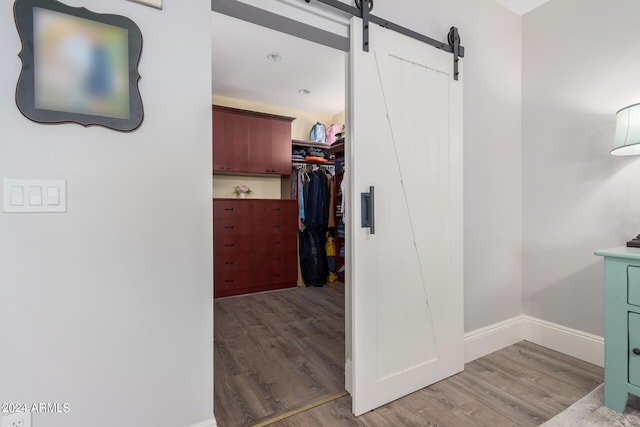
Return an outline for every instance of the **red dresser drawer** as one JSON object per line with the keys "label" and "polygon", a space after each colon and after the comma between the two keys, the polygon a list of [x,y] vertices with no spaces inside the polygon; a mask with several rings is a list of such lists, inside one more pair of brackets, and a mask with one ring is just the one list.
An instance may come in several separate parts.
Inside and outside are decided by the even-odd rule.
{"label": "red dresser drawer", "polygon": [[214,241],[218,238],[227,238],[231,236],[250,236],[252,233],[252,222],[250,218],[234,217],[223,217],[214,219]]}
{"label": "red dresser drawer", "polygon": [[216,254],[214,258],[214,270],[216,274],[224,272],[226,274],[230,272],[236,272],[236,271],[249,269],[253,266],[252,259],[252,255],[249,253],[223,253],[221,254]]}
{"label": "red dresser drawer", "polygon": [[265,239],[269,236],[291,235],[291,230],[296,224],[288,224],[284,221],[278,221],[274,220],[270,221],[266,220],[262,222],[254,228],[254,234],[256,237],[256,239]]}
{"label": "red dresser drawer", "polygon": [[239,270],[241,271],[227,272],[222,271],[214,273],[215,287],[214,296],[218,296],[219,291],[228,291],[237,290],[239,291],[250,286],[251,282],[249,270]]}
{"label": "red dresser drawer", "polygon": [[290,223],[295,226],[297,218],[297,201],[291,200],[255,200],[253,216],[261,221],[287,221],[285,222],[294,221]]}
{"label": "red dresser drawer", "polygon": [[284,252],[288,249],[291,249],[292,245],[291,239],[286,236],[278,235],[275,234],[271,235],[260,236],[254,240],[254,252],[264,252],[269,253]]}
{"label": "red dresser drawer", "polygon": [[297,280],[297,259],[294,254],[283,252],[279,253],[271,254],[265,257],[263,279],[266,284],[288,284],[292,286],[296,284]]}
{"label": "red dresser drawer", "polygon": [[253,249],[253,236],[219,236],[214,237],[214,255],[230,253],[242,253],[251,252]]}
{"label": "red dresser drawer", "polygon": [[241,200],[219,199],[214,199],[213,206],[213,214],[214,218],[218,218],[241,217],[248,218],[252,216],[252,209],[253,205],[251,200]]}

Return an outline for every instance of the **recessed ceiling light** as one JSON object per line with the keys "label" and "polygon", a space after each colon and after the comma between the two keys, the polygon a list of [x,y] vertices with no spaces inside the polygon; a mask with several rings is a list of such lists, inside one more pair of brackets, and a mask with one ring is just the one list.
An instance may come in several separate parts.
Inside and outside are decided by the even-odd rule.
{"label": "recessed ceiling light", "polygon": [[310,93],[310,90],[306,89],[300,89],[299,88],[298,93],[305,95]]}
{"label": "recessed ceiling light", "polygon": [[283,58],[282,57],[279,53],[269,53],[267,56],[267,58],[271,61],[278,62],[282,61]]}

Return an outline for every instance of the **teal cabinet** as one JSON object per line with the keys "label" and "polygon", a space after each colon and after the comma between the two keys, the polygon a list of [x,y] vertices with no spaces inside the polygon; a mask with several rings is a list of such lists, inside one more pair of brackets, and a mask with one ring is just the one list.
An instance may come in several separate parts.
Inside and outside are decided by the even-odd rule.
{"label": "teal cabinet", "polygon": [[629,383],[635,386],[640,386],[640,314],[633,313],[629,313],[628,323],[629,325],[629,347],[631,351],[629,355]]}
{"label": "teal cabinet", "polygon": [[605,406],[622,413],[626,406],[629,393],[640,396],[640,248],[619,247],[596,251],[595,254],[604,257],[604,291],[605,313]]}
{"label": "teal cabinet", "polygon": [[628,283],[628,304],[636,306],[640,306],[640,267],[634,265],[630,265],[627,267]]}

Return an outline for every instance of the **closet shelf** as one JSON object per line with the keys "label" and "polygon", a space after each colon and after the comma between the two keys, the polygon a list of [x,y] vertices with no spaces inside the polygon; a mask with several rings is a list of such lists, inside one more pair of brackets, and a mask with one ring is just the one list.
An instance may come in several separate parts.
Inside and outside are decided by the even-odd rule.
{"label": "closet shelf", "polygon": [[318,161],[300,160],[292,159],[292,164],[295,165],[309,165],[330,166],[335,166],[335,162],[322,162]]}
{"label": "closet shelf", "polygon": [[344,142],[339,143],[331,145],[329,145],[322,143],[317,143],[309,141],[300,140],[292,139],[292,146],[308,147],[312,147],[321,149],[327,154],[333,154],[340,151],[344,151]]}

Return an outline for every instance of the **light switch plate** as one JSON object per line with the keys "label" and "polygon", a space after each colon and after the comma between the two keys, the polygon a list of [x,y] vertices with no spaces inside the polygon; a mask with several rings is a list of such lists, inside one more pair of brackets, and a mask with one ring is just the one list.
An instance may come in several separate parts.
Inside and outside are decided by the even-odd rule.
{"label": "light switch plate", "polygon": [[7,213],[46,212],[66,212],[66,180],[37,180],[15,179],[3,179],[3,211]]}
{"label": "light switch plate", "polygon": [[18,412],[2,416],[0,427],[31,427],[31,422],[32,418],[30,412]]}

